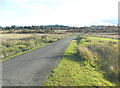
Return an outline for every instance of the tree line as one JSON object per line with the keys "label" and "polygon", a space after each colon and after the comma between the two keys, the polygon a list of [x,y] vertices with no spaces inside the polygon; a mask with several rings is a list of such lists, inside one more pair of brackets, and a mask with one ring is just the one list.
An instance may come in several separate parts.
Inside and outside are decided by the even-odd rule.
{"label": "tree line", "polygon": [[[83,27],[73,27],[61,25],[47,25],[33,26],[34,25],[30,26],[19,26],[13,25],[10,27],[8,26],[4,27],[0,27],[2,30],[7,30],[12,32],[13,31],[14,32],[16,30],[22,30],[24,34],[25,33],[27,32],[28,34],[28,32],[31,33],[35,32],[40,33],[45,33],[54,32],[54,30],[66,30],[68,32],[118,32],[118,26],[95,26],[85,27],[87,26]],[[30,31],[33,30],[35,31]]]}

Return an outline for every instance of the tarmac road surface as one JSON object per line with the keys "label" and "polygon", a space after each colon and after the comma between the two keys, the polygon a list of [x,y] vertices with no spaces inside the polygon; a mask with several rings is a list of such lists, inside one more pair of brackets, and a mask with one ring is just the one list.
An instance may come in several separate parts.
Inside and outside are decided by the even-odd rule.
{"label": "tarmac road surface", "polygon": [[63,55],[65,50],[75,36],[67,38],[66,38],[53,43],[37,49],[27,53],[10,59],[3,62],[2,63],[2,78],[3,86],[42,86],[43,84],[47,79],[50,76],[52,69],[56,67],[61,59]]}

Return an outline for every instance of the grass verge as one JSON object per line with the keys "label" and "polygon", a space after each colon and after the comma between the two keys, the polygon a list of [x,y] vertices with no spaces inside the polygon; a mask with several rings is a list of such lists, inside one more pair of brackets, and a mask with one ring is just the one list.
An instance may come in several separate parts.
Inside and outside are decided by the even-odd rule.
{"label": "grass verge", "polygon": [[44,46],[49,44],[51,43],[46,43],[48,44],[44,44],[40,46],[32,48],[32,49],[22,52],[12,55],[6,58],[0,60],[0,62],[5,61],[12,58],[20,55],[34,50]]}
{"label": "grass verge", "polygon": [[50,77],[46,81],[43,86],[114,86],[116,85],[112,83],[105,79],[103,74],[105,73],[103,71],[99,71],[95,69],[95,68],[91,66],[87,60],[82,60],[77,54],[76,56],[77,50],[76,51],[77,44],[76,40],[73,40],[69,46],[67,48],[64,54],[64,56],[57,67],[53,69],[53,70]]}

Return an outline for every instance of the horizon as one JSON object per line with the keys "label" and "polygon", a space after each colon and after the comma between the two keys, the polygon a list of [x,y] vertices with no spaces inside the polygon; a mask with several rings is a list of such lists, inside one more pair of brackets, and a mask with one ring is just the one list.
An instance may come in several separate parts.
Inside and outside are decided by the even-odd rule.
{"label": "horizon", "polygon": [[55,25],[55,24],[68,26],[75,27],[80,27],[94,25],[107,25],[105,26],[112,25],[118,25],[118,1],[120,0],[98,0],[100,1],[94,0],[83,0],[85,1],[79,0],[1,0],[0,3],[1,6],[0,7],[1,12],[0,13],[1,17],[0,15],[1,22],[0,20],[0,26],[4,27],[9,26],[9,27],[13,25],[22,26],[28,26],[37,25],[35,26],[44,25]]}
{"label": "horizon", "polygon": [[[16,25],[4,26],[0,26],[0,27],[4,28],[5,27],[10,27],[14,26],[19,27],[25,27],[25,26],[27,27],[31,26],[29,27],[36,26],[52,26],[56,25],[56,24],[52,25],[27,25],[29,26],[24,25],[24,26],[19,25],[20,26]],[[93,25],[85,26],[87,25],[83,26],[73,26],[65,25],[61,25],[57,24],[57,25],[62,26],[73,27],[87,27],[96,26],[94,27],[101,26],[119,26],[117,25]]]}

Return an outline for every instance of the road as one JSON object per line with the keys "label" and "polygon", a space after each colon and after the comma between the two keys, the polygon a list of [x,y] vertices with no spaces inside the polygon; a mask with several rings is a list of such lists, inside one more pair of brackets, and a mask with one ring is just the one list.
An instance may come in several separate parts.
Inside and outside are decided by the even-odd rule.
{"label": "road", "polygon": [[43,84],[47,79],[50,76],[52,69],[56,67],[61,59],[63,55],[65,50],[75,36],[72,37],[63,39],[53,43],[37,49],[27,53],[10,59],[3,62],[2,63],[2,76],[3,86],[42,86]]}

